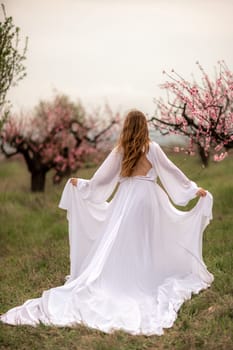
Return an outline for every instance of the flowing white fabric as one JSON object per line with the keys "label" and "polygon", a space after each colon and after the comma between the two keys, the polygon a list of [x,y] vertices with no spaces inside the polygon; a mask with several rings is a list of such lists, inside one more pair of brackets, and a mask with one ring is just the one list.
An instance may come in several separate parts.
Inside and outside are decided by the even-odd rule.
{"label": "flowing white fabric", "polygon": [[[64,189],[59,206],[67,211],[69,226],[70,258],[70,276],[64,285],[44,291],[40,298],[28,300],[22,305],[12,309],[0,317],[1,321],[12,325],[27,324],[35,326],[41,322],[47,325],[66,326],[74,326],[81,323],[108,333],[120,329],[132,334],[159,335],[163,334],[163,328],[171,327],[177,316],[177,312],[184,301],[190,298],[192,293],[196,293],[210,286],[213,276],[207,269],[202,257],[202,233],[212,217],[212,196],[208,192],[206,197],[200,198],[194,208],[186,212],[178,210],[173,206],[165,192],[155,181],[158,176],[174,203],[184,205],[195,196],[198,188],[196,184],[188,179],[166,156],[158,144],[151,141],[147,158],[152,166],[146,176],[120,177],[122,155],[115,148],[109,155],[101,166],[90,180],[79,179],[77,188],[68,181]],[[111,202],[106,202],[119,181],[119,186]]]}

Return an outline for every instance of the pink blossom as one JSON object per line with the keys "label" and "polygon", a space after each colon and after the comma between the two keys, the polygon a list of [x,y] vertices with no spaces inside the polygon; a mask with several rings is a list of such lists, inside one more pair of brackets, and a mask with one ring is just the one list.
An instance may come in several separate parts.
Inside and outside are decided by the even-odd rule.
{"label": "pink blossom", "polygon": [[223,143],[219,144],[214,148],[216,152],[218,152],[223,148],[223,144],[221,144]]}
{"label": "pink blossom", "polygon": [[215,154],[214,156],[214,160],[215,162],[219,162],[223,160],[228,156],[228,152],[223,152],[219,155]]}

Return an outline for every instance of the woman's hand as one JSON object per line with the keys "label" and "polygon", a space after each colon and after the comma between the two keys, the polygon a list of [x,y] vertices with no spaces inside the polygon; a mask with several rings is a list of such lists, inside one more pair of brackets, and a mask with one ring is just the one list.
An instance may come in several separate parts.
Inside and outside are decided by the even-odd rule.
{"label": "woman's hand", "polygon": [[71,178],[70,181],[71,182],[73,186],[77,186],[78,179],[76,178]]}
{"label": "woman's hand", "polygon": [[196,193],[197,196],[201,197],[205,197],[207,193],[207,191],[205,189],[201,188],[200,187]]}

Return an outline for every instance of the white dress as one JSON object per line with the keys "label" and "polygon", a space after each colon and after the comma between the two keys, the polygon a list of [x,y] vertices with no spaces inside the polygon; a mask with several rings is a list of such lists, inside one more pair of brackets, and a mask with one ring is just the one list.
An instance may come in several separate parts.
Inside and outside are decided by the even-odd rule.
{"label": "white dress", "polygon": [[[171,327],[177,316],[177,312],[184,301],[190,298],[192,293],[196,293],[210,286],[213,276],[207,269],[202,257],[202,233],[212,217],[212,197],[210,193],[199,199],[194,208],[185,212],[178,210],[173,206],[164,190],[155,181],[158,176],[174,203],[185,206],[190,199],[194,198],[198,188],[196,184],[188,179],[166,156],[157,143],[151,142],[147,158],[153,166],[146,176],[120,177],[122,155],[114,148],[90,180],[79,179],[77,188],[68,181],[64,189],[59,207],[67,210],[69,226],[70,256],[71,269],[69,278],[65,284],[43,292],[42,297],[26,301],[23,305],[13,308],[0,317],[1,321],[12,325],[27,324],[35,326],[41,322],[47,325],[66,326],[74,326],[81,323],[93,328],[106,332],[122,330],[132,334],[159,335],[163,334],[163,328]],[[119,188],[110,203],[106,202],[119,181]]]}

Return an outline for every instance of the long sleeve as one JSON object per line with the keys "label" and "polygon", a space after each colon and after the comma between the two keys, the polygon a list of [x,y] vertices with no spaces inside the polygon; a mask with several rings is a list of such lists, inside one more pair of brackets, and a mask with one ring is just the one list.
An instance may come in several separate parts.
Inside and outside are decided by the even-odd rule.
{"label": "long sleeve", "polygon": [[151,148],[151,154],[152,152],[151,158],[153,165],[164,187],[175,204],[180,205],[186,205],[191,199],[195,198],[198,187],[194,182],[189,180],[177,166],[169,160],[158,144],[152,141]]}
{"label": "long sleeve", "polygon": [[98,169],[90,180],[78,179],[78,183],[77,188],[83,198],[92,201],[96,203],[100,203],[106,201],[112,193],[119,179],[120,172],[121,168],[121,160],[122,156],[120,152],[115,147],[110,153],[102,164]]}
{"label": "long sleeve", "polygon": [[69,179],[67,182],[63,191],[59,205],[61,209],[67,210],[67,218],[69,222],[70,261],[70,276],[68,281],[74,280],[80,273],[81,266],[91,250],[96,241],[101,234],[103,225],[105,221],[109,205],[106,201],[112,193],[119,179],[121,167],[121,161],[122,155],[115,147],[101,165],[90,180],[79,178],[78,181],[77,186],[73,186]]}

